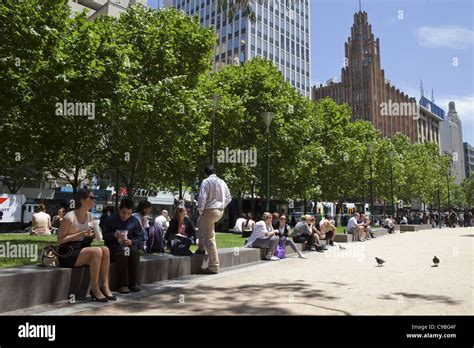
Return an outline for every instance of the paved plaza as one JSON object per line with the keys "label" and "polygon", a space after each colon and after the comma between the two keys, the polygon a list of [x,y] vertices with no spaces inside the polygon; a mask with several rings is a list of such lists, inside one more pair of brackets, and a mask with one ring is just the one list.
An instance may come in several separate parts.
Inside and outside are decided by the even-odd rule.
{"label": "paved plaza", "polygon": [[[242,267],[225,270],[217,275],[196,275],[176,280],[144,285],[142,292],[129,295],[121,295],[117,303],[100,304],[88,302],[77,303],[72,305],[63,303],[36,307],[14,313],[56,315],[248,315],[458,315],[473,315],[473,266],[474,228],[462,228],[450,229],[444,228],[384,236],[365,242],[338,244],[346,248],[332,247],[324,254],[308,252],[306,261],[291,254],[287,259],[275,262],[265,261]],[[375,256],[383,259],[387,262],[381,267],[376,266]],[[432,258],[436,255],[440,260],[439,267],[433,267]]]}

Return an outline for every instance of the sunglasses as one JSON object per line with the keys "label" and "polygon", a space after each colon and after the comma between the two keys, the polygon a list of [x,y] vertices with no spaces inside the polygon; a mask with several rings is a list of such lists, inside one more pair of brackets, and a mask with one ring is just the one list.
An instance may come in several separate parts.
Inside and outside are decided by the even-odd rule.
{"label": "sunglasses", "polygon": [[95,196],[88,196],[88,198],[86,199],[96,200],[97,197]]}

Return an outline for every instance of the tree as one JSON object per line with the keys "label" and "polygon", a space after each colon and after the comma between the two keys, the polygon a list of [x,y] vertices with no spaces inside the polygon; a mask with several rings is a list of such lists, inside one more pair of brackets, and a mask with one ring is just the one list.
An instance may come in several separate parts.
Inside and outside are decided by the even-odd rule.
{"label": "tree", "polygon": [[465,178],[461,184],[462,189],[463,189],[466,200],[467,207],[470,209],[474,201],[474,176],[470,176],[467,178]]}
{"label": "tree", "polygon": [[213,75],[209,81],[209,95],[214,93],[221,96],[216,116],[216,149],[222,151],[227,148],[234,150],[255,150],[257,154],[257,161],[254,166],[249,163],[245,164],[217,162],[218,173],[224,177],[233,193],[240,199],[246,193],[252,193],[254,185],[258,188],[260,198],[266,196],[266,130],[261,114],[266,111],[273,112],[274,116],[270,128],[270,194],[273,199],[285,199],[312,194],[317,187],[310,180],[316,178],[316,170],[320,163],[321,148],[318,141],[312,139],[316,124],[313,104],[301,95],[286,81],[278,70],[271,62],[257,58],[238,66],[228,66]]}
{"label": "tree", "polygon": [[369,122],[363,121],[351,122],[350,109],[347,104],[341,105],[336,104],[332,99],[328,98],[316,102],[316,111],[319,119],[316,136],[325,150],[319,175],[321,183],[321,200],[341,203],[348,198],[360,198],[360,187],[365,185],[368,169],[366,143],[377,143],[378,133]]}
{"label": "tree", "polygon": [[64,57],[64,34],[69,24],[69,8],[66,0],[35,0],[27,1],[5,0],[0,3],[0,34],[3,38],[0,42],[0,147],[2,151],[0,158],[0,176],[13,194],[26,182],[32,179],[42,179],[43,169],[47,164],[44,156],[47,148],[38,145],[38,137],[48,131],[45,123],[41,122],[43,116],[54,104],[58,89],[56,83],[58,74],[57,65]]}
{"label": "tree", "polygon": [[130,44],[131,52],[121,60],[128,70],[122,75],[104,122],[107,136],[105,140],[104,169],[114,168],[120,173],[121,181],[125,184],[130,196],[136,186],[146,185],[170,187],[182,180],[190,182],[195,176],[198,157],[205,151],[203,145],[203,138],[208,132],[209,121],[204,117],[211,104],[197,86],[202,75],[210,71],[215,37],[211,30],[199,26],[199,22],[173,9],[161,9],[156,11],[140,6],[134,6],[121,15],[115,28],[120,34],[116,45],[126,46]]}
{"label": "tree", "polygon": [[218,0],[218,9],[223,12],[225,18],[229,19],[229,22],[233,22],[236,15],[240,12],[244,16],[248,17],[252,22],[256,22],[256,16],[253,10],[252,5],[256,3],[261,4],[265,3],[267,0]]}

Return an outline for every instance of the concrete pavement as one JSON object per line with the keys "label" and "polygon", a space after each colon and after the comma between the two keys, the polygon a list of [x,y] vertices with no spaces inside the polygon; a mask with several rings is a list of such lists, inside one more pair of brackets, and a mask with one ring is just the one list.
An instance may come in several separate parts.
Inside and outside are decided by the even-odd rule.
{"label": "concrete pavement", "polygon": [[[95,303],[57,304],[24,310],[22,314],[105,315],[369,315],[473,315],[473,271],[474,228],[461,228],[451,229],[444,228],[416,232],[396,233],[365,242],[346,243],[343,250],[338,247],[331,247],[323,254],[310,252],[306,261],[293,256],[281,261],[264,261],[245,267],[225,271],[217,275],[191,276],[183,279],[144,286],[144,291],[136,294],[120,296],[120,302],[103,305]],[[439,267],[432,267],[432,260],[435,255],[441,260]],[[376,256],[387,261],[382,267],[378,267],[375,261]]]}

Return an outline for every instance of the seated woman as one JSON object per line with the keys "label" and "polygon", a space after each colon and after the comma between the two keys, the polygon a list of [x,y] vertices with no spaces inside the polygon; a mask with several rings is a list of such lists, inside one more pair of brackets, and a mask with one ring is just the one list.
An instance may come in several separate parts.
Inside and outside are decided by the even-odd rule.
{"label": "seated woman", "polygon": [[165,239],[169,248],[171,247],[171,241],[176,238],[177,233],[178,234],[190,239],[193,244],[197,243],[196,242],[195,229],[191,221],[187,216],[187,210],[183,207],[179,207],[175,209],[175,210],[169,226],[167,232],[166,230]]}
{"label": "seated woman", "polygon": [[[90,294],[92,301],[106,302],[109,300],[115,301],[116,297],[112,295],[109,286],[109,266],[110,262],[109,249],[104,246],[90,247],[93,240],[93,231],[89,225],[94,221],[94,216],[88,211],[94,207],[95,202],[95,198],[93,194],[90,190],[83,190],[77,192],[75,196],[75,209],[67,213],[61,223],[58,235],[58,243],[63,246],[72,251],[68,257],[59,257],[59,263],[61,267],[66,267],[70,268],[88,265],[90,273],[90,281],[91,287]],[[99,275],[102,280],[102,287],[99,286]]]}
{"label": "seated woman", "polygon": [[325,239],[326,235],[318,229],[316,221],[314,216],[310,215],[308,217],[307,215],[307,220],[309,223],[309,227],[311,231],[314,235],[315,242],[315,246],[317,251],[322,250],[327,250],[327,249],[326,245],[322,245],[321,243],[321,239]]}
{"label": "seated woman", "polygon": [[263,213],[263,220],[256,223],[250,236],[245,246],[246,247],[259,248],[263,249],[268,248],[268,250],[265,259],[275,261],[281,260],[278,257],[274,256],[275,251],[277,247],[279,239],[277,235],[278,231],[273,229],[272,224],[272,214],[267,212]]}
{"label": "seated woman", "polygon": [[336,228],[332,221],[332,217],[329,215],[325,215],[323,219],[321,220],[319,224],[320,228],[320,238],[326,240],[326,243],[332,246],[334,245],[334,242],[336,234]]}
{"label": "seated woman", "polygon": [[301,258],[306,259],[306,258],[301,251],[297,248],[295,244],[292,240],[288,238],[291,234],[291,230],[290,226],[286,223],[286,216],[282,214],[279,218],[279,225],[277,226],[279,239],[279,243],[281,243],[285,245],[285,246],[289,246],[297,253],[299,258]]}
{"label": "seated woman", "polygon": [[252,214],[251,213],[247,213],[247,215],[246,220],[242,222],[242,237],[244,238],[248,238],[251,234],[256,223],[255,222],[252,218]]}
{"label": "seated woman", "polygon": [[39,204],[37,213],[33,214],[32,218],[32,222],[31,235],[51,235],[52,226],[51,223],[51,219],[50,215],[45,212],[46,208],[44,204]]}

